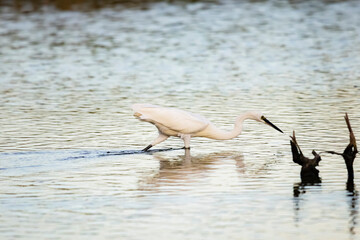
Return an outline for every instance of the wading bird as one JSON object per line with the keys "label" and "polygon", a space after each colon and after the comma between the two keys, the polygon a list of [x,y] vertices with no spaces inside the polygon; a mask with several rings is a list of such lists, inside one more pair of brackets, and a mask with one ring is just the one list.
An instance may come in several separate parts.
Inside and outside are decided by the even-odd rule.
{"label": "wading bird", "polygon": [[174,108],[163,107],[149,104],[133,104],[132,107],[135,117],[142,121],[149,122],[157,127],[159,135],[152,143],[143,149],[143,151],[147,151],[152,147],[166,140],[170,136],[180,137],[184,141],[185,149],[190,149],[190,137],[204,137],[219,140],[225,140],[234,138],[241,134],[243,125],[243,123],[246,119],[250,119],[267,124],[274,128],[282,133],[282,131],[263,116],[261,112],[251,111],[247,112],[241,115],[236,118],[235,126],[233,130],[228,132],[217,128],[217,127],[204,117],[200,115]]}

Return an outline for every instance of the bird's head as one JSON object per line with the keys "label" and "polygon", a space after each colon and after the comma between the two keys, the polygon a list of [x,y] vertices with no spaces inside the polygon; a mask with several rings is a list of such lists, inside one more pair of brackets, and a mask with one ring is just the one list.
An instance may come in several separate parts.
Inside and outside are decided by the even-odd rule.
{"label": "bird's head", "polygon": [[278,131],[282,133],[284,132],[272,123],[265,117],[264,116],[261,112],[255,111],[252,112],[249,112],[249,118],[259,122],[261,122],[268,125],[272,127]]}

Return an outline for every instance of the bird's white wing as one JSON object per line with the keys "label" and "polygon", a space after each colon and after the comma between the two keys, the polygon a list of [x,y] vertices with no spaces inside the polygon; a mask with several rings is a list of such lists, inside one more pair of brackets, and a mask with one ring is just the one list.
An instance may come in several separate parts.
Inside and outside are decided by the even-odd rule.
{"label": "bird's white wing", "polygon": [[160,124],[170,129],[180,133],[189,134],[193,133],[198,132],[206,128],[210,122],[207,119],[200,115],[174,108],[169,108],[148,104],[133,104],[131,108],[135,111],[134,116],[138,117],[141,120],[149,122],[155,124]]}

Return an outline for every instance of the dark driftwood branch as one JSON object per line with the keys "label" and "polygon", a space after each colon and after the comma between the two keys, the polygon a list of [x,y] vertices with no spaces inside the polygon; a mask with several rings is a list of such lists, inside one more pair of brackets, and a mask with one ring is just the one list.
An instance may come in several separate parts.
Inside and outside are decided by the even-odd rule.
{"label": "dark driftwood branch", "polygon": [[295,131],[293,131],[293,136],[290,136],[291,138],[290,142],[291,146],[292,153],[293,159],[294,162],[302,166],[300,175],[301,175],[302,184],[303,183],[317,183],[321,182],[321,180],[319,176],[319,170],[315,168],[318,166],[321,159],[320,155],[318,154],[313,150],[312,153],[315,157],[312,159],[310,159],[304,156],[297,142],[295,135]]}
{"label": "dark driftwood branch", "polygon": [[346,113],[344,118],[345,118],[346,123],[349,131],[350,145],[352,145],[354,148],[355,155],[358,151],[357,150],[356,139],[351,127],[350,121],[348,117],[348,114]]}
{"label": "dark driftwood branch", "polygon": [[349,143],[343,152],[344,153],[340,153],[333,151],[325,151],[328,153],[332,154],[341,155],[345,161],[348,173],[348,182],[347,180],[348,189],[353,189],[354,182],[353,181],[354,178],[353,163],[357,153],[358,153],[355,135],[353,133],[349,118],[347,112],[344,117],[349,131]]}

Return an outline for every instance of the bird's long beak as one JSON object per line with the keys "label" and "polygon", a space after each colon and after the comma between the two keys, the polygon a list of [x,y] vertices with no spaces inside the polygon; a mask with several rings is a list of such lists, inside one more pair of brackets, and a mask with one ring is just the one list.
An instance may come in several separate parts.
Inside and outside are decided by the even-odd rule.
{"label": "bird's long beak", "polygon": [[277,130],[282,133],[284,132],[276,126],[267,119],[264,117],[262,117],[262,121],[263,119],[265,123]]}

